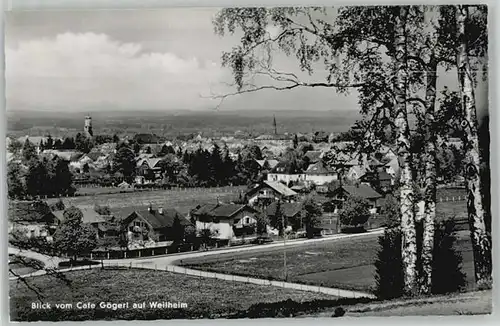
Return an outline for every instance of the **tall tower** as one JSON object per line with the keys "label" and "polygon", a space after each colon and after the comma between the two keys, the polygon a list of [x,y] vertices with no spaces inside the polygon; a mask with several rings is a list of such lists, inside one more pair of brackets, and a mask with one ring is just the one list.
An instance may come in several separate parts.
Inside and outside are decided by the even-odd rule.
{"label": "tall tower", "polygon": [[91,138],[93,137],[92,122],[92,120],[90,116],[86,116],[85,118],[84,127],[84,133],[86,137]]}
{"label": "tall tower", "polygon": [[277,127],[275,115],[273,115],[273,120],[274,134],[277,135]]}

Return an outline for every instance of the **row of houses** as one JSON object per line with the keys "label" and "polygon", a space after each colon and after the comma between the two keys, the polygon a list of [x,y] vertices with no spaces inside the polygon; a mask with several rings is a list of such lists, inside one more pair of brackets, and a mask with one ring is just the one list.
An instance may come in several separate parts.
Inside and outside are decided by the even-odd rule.
{"label": "row of houses", "polygon": [[[184,227],[190,227],[197,231],[208,229],[212,231],[214,238],[229,242],[250,234],[254,233],[258,214],[264,213],[271,217],[276,211],[276,202],[281,201],[283,212],[287,218],[297,221],[302,208],[301,195],[280,182],[264,181],[250,188],[245,194],[245,203],[222,203],[218,201],[211,204],[196,205],[187,215],[179,213],[175,208],[163,206],[151,206],[138,208],[132,207],[117,209],[112,209],[110,215],[101,215],[91,208],[85,207],[81,209],[83,216],[83,222],[92,226],[98,239],[114,238],[126,235],[128,249],[147,246],[167,245],[178,237],[174,228],[175,220]],[[45,237],[50,240],[57,227],[64,221],[64,211],[51,211],[47,205],[43,205],[38,202],[20,202],[10,201],[9,206],[8,218],[9,222],[9,233],[16,231],[28,237]],[[338,209],[347,196],[352,195],[363,197],[371,203],[371,213],[378,213],[382,204],[383,196],[365,184],[357,186],[343,186],[331,190],[322,198],[317,198],[319,203],[328,201],[333,202]],[[268,232],[275,232],[268,228]]]}

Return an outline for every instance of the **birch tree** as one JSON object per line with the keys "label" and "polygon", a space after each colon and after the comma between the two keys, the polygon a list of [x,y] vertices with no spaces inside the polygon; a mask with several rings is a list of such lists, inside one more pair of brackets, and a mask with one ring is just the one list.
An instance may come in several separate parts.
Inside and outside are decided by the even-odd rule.
{"label": "birch tree", "polygon": [[474,88],[474,80],[469,59],[468,46],[468,37],[466,29],[466,24],[469,17],[469,6],[461,5],[456,8],[457,38],[459,44],[456,58],[459,83],[459,92],[461,96],[461,108],[463,115],[462,125],[464,133],[465,160],[466,164],[465,172],[467,195],[467,201],[468,217],[471,235],[473,250],[476,283],[480,286],[488,286],[491,282],[492,265],[491,250],[491,241],[486,231],[485,214],[485,210],[481,196],[480,159],[478,132],[478,124]]}

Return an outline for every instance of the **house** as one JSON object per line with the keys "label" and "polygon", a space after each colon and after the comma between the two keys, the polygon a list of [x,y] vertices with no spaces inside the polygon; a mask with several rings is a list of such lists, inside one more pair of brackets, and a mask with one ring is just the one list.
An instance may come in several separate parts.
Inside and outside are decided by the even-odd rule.
{"label": "house", "polygon": [[335,214],[338,209],[342,209],[342,203],[350,196],[360,197],[367,200],[371,204],[370,211],[373,214],[380,212],[381,206],[382,206],[383,196],[371,187],[365,184],[360,184],[358,185],[343,185],[336,188],[330,191],[327,195],[327,197],[331,198],[337,207],[334,211]]}
{"label": "house", "polygon": [[393,177],[394,177],[398,174],[400,169],[400,165],[399,158],[397,157],[389,156],[389,157],[385,159],[384,168],[385,172],[386,172]]}
{"label": "house", "polygon": [[[280,208],[283,215],[289,221],[288,225],[292,225],[292,229],[297,230],[303,228],[302,218],[301,214],[302,208],[302,203],[290,203],[284,202],[280,204]],[[277,208],[277,202],[274,202],[265,208],[265,213],[268,218],[271,219],[275,216]]]}
{"label": "house", "polygon": [[298,194],[294,191],[280,182],[272,181],[264,181],[263,183],[257,184],[245,194],[249,205],[256,206],[261,205],[266,206],[274,201],[280,200],[286,202],[291,202],[295,201]]}
{"label": "house", "polygon": [[324,162],[321,160],[313,164],[309,165],[308,169],[305,172],[305,179],[306,183],[318,185],[323,185],[333,181],[338,180],[338,173],[332,169],[326,166]]}
{"label": "house", "polygon": [[43,150],[42,155],[47,157],[52,158],[56,156],[62,159],[70,162],[70,166],[73,162],[75,165],[84,154],[82,152],[69,150]]}
{"label": "house", "polygon": [[[116,219],[113,215],[101,215],[92,208],[80,207],[78,208],[82,213],[82,223],[90,225],[95,229],[97,239],[100,239],[108,237],[113,237],[118,236],[119,229],[110,227],[114,223]],[[64,215],[64,211],[56,211],[52,213],[56,216],[59,223],[63,223],[65,219]]]}
{"label": "house", "polygon": [[288,185],[292,182],[300,182],[305,180],[305,174],[300,172],[300,170],[291,162],[283,161],[279,163],[268,173],[267,177],[267,181],[282,182]]}
{"label": "house", "polygon": [[151,206],[143,209],[128,209],[118,210],[115,214],[121,217],[122,230],[126,230],[129,248],[161,242],[167,242],[175,240],[179,236],[174,233],[180,231],[175,228],[174,222],[177,218],[181,226],[186,227],[192,225],[183,215],[176,210],[171,208],[167,209],[160,207],[154,208]]}
{"label": "house", "polygon": [[146,177],[146,179],[152,179],[153,181],[161,177],[162,168],[161,165],[162,159],[160,158],[144,158],[144,159],[137,161],[137,166],[138,174]]}
{"label": "house", "polygon": [[362,184],[368,185],[375,189],[377,189],[382,192],[387,192],[394,184],[394,178],[384,170],[376,170],[378,171],[369,172],[362,176],[359,180]]}
{"label": "house", "polygon": [[50,241],[59,223],[57,218],[45,202],[37,201],[9,201],[7,216],[8,218],[8,231],[10,236],[15,237],[17,234],[28,238],[43,237]]}
{"label": "house", "polygon": [[231,240],[245,233],[247,234],[251,234],[255,233],[256,218],[257,210],[245,204],[226,204],[219,203],[215,204],[208,204],[196,207],[190,214],[192,218],[196,221],[196,230],[211,229],[214,233],[214,237],[221,240]]}

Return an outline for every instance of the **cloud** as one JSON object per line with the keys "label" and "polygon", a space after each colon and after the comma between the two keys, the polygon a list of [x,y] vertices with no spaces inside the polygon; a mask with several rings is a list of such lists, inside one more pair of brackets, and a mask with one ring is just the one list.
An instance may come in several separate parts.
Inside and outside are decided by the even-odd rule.
{"label": "cloud", "polygon": [[51,38],[43,38],[20,42],[15,48],[11,47],[6,48],[6,63],[7,105],[9,109],[16,109],[8,104],[22,102],[41,109],[53,107],[84,108],[91,106],[96,107],[105,103],[111,103],[119,108],[156,109],[200,108],[206,105],[206,100],[200,99],[199,93],[207,93],[211,84],[219,83],[227,76],[217,63],[197,57],[181,57],[172,52],[146,52],[139,43],[125,43],[112,39],[107,34],[84,33],[64,33]]}

